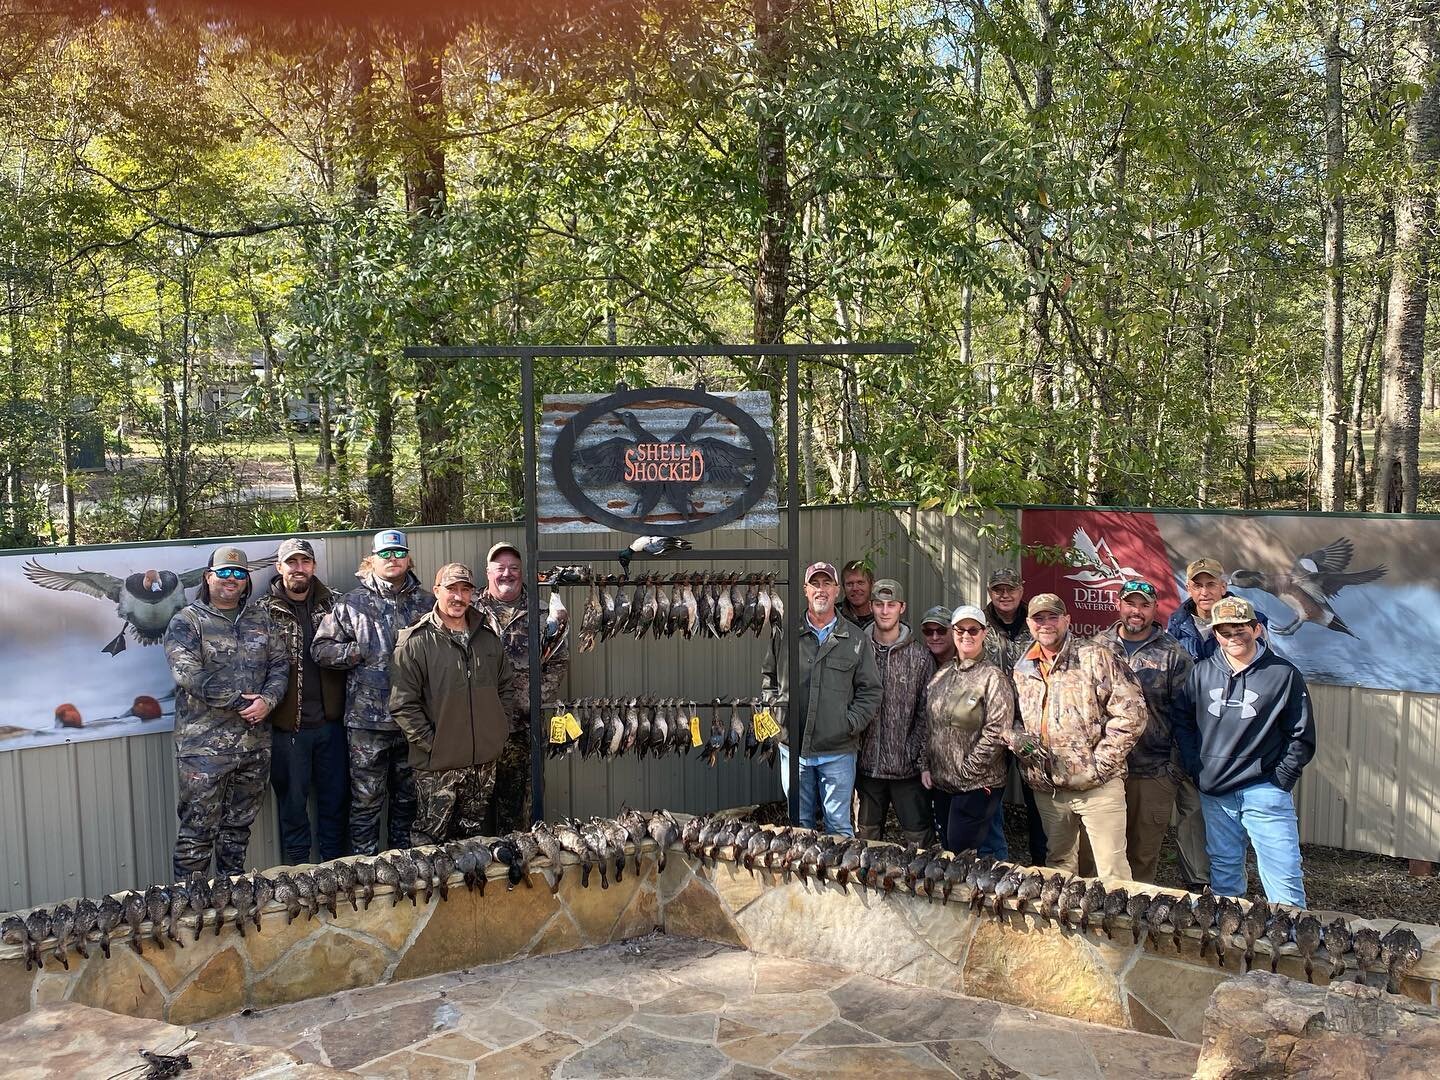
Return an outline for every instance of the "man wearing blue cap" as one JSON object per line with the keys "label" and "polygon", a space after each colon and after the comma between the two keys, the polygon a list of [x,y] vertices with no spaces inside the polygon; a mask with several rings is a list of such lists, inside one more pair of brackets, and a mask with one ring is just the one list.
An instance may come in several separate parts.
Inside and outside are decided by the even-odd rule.
{"label": "man wearing blue cap", "polygon": [[345,719],[348,739],[350,786],[350,840],[355,854],[376,855],[380,849],[380,816],[388,796],[388,847],[409,847],[417,808],[416,780],[408,759],[409,741],[389,713],[391,657],[400,632],[430,612],[436,601],[415,574],[406,535],[398,529],[384,529],[374,536],[371,555],[363,559],[356,574],[361,584],[343,597],[323,620],[315,635],[311,653],[319,665],[347,671]]}

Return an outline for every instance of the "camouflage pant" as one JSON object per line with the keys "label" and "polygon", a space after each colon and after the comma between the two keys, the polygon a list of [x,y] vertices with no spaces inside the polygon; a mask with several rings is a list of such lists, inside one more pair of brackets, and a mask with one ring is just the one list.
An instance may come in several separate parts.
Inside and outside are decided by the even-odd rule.
{"label": "camouflage pant", "polygon": [[411,831],[417,812],[415,773],[408,762],[408,743],[403,732],[352,728],[348,730],[350,789],[350,845],[356,854],[374,855],[380,852],[380,816],[387,794],[389,798],[388,825],[388,847],[392,849],[412,846]]}
{"label": "camouflage pant", "polygon": [[492,812],[493,835],[502,835],[511,831],[528,829],[531,823],[531,742],[528,732],[511,733],[496,763],[496,774]]}
{"label": "camouflage pant", "polygon": [[496,761],[458,769],[433,771],[417,770],[416,779],[419,807],[413,830],[414,843],[421,845],[440,844],[449,840],[483,833],[496,781]]}
{"label": "camouflage pant", "polygon": [[243,872],[252,825],[258,813],[269,779],[271,754],[269,748],[238,755],[177,756],[179,825],[172,861],[176,881],[197,870],[208,875],[212,857],[219,873],[236,874]]}

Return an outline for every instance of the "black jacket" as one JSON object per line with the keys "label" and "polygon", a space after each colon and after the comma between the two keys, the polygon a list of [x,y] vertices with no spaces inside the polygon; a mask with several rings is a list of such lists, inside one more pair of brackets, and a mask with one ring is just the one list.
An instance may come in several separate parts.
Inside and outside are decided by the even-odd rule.
{"label": "black jacket", "polygon": [[1256,657],[1241,671],[1234,671],[1219,650],[1194,666],[1186,690],[1193,707],[1177,719],[1174,734],[1185,769],[1195,778],[1201,793],[1219,795],[1260,782],[1270,782],[1290,792],[1315,752],[1316,738],[1309,695],[1301,672],[1260,641]]}

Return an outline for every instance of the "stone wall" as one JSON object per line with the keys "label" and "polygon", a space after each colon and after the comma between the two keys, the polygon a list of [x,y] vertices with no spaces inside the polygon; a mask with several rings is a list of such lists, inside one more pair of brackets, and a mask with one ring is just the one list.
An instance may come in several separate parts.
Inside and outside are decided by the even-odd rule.
{"label": "stone wall", "polygon": [[[1183,935],[1178,953],[1168,936],[1157,946],[1133,944],[1126,917],[1112,942],[1097,927],[1084,936],[1073,928],[1062,929],[1030,910],[1016,911],[1012,898],[1000,921],[972,914],[968,902],[934,903],[900,890],[887,896],[851,885],[847,893],[835,882],[782,881],[778,874],[758,869],[753,877],[742,867],[725,859],[713,867],[674,852],[658,884],[664,929],[782,956],[801,957],[886,978],[945,989],[1070,1017],[1199,1043],[1207,1000],[1220,983],[1243,969],[1237,952],[1227,956],[1228,968],[1220,968],[1212,952],[1200,959],[1198,930]],[[1426,951],[1418,968],[1402,982],[1402,993],[1424,1004],[1435,1005],[1440,984],[1440,926],[1413,926]],[[1279,972],[1304,980],[1302,963],[1291,944],[1281,949]],[[1269,944],[1257,941],[1256,967],[1269,968]],[[1394,920],[1375,920],[1372,924],[1385,933]],[[1148,891],[1155,887],[1110,881]],[[954,896],[969,898],[963,885]],[[1328,981],[1318,969],[1316,983]]]}
{"label": "stone wall", "polygon": [[532,888],[506,889],[505,866],[493,865],[485,894],[467,891],[458,874],[452,880],[448,899],[393,906],[391,890],[382,886],[368,908],[355,911],[342,899],[333,918],[323,910],[311,920],[302,914],[287,927],[285,908],[271,903],[263,914],[260,933],[251,924],[243,938],[228,921],[218,936],[210,923],[193,942],[194,917],[181,919],[183,950],[171,943],[161,950],[146,936],[139,956],[130,948],[128,929],[115,933],[109,961],[93,943],[89,961],[71,951],[68,972],[46,953],[44,970],[26,972],[18,947],[0,947],[0,1023],[44,1003],[67,1001],[181,1025],[222,1017],[244,1008],[264,1008],[355,988],[618,941],[652,932],[660,923],[653,844],[647,846],[638,877],[629,862],[623,880],[602,890],[595,875],[589,888],[580,888],[579,868],[568,864],[557,894],[552,895],[542,871],[531,872]]}

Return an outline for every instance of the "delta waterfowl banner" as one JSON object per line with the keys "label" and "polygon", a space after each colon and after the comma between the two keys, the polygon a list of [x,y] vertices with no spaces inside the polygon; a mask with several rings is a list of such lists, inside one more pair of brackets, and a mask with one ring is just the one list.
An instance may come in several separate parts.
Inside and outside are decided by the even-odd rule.
{"label": "delta waterfowl banner", "polygon": [[1440,520],[1357,515],[1204,513],[1154,510],[1024,509],[1021,516],[1025,595],[1054,591],[1066,602],[1076,631],[1087,636],[1114,623],[1119,590],[1128,579],[1143,578],[1156,586],[1161,624],[1186,600],[1186,566],[1202,556],[1219,560],[1230,591],[1251,601],[1269,619],[1267,642],[1311,679],[1322,683],[1440,694],[1440,582],[1435,571],[1435,552],[1440,549]]}
{"label": "delta waterfowl banner", "polygon": [[[170,618],[194,598],[209,556],[219,542],[205,539],[202,543],[75,549],[0,556],[0,702],[0,751],[39,747],[173,730],[175,691],[161,642]],[[252,562],[253,597],[261,596],[272,580],[277,540],[238,541]],[[318,576],[326,581],[325,542],[314,539]],[[338,588],[348,588],[348,568]]]}

